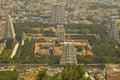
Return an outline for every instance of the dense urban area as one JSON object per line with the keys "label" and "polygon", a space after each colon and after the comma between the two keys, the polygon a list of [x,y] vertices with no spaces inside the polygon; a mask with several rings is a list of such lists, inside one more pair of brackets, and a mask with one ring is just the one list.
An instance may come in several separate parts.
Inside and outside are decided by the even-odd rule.
{"label": "dense urban area", "polygon": [[120,80],[120,0],[0,0],[0,80]]}

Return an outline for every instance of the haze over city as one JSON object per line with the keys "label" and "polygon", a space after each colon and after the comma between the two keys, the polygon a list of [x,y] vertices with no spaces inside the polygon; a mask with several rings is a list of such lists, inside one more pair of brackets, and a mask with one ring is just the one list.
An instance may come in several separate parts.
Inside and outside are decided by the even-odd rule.
{"label": "haze over city", "polygon": [[0,0],[0,80],[120,80],[120,0]]}

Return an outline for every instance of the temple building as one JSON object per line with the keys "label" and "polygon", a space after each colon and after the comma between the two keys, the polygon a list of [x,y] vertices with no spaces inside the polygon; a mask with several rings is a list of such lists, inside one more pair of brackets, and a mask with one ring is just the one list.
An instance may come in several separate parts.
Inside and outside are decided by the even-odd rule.
{"label": "temple building", "polygon": [[57,3],[53,6],[52,11],[52,12],[50,20],[50,24],[64,24],[65,22],[65,13],[62,5],[58,3]]}
{"label": "temple building", "polygon": [[62,48],[62,53],[60,63],[60,65],[73,64],[77,64],[76,51],[73,43],[71,42],[64,42],[63,49]]}
{"label": "temple building", "polygon": [[10,14],[7,19],[5,28],[4,39],[15,39],[16,36],[14,28]]}

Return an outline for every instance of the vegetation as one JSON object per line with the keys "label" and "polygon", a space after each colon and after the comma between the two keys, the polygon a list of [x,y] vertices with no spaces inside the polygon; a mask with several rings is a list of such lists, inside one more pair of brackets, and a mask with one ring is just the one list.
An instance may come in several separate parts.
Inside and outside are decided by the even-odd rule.
{"label": "vegetation", "polygon": [[[41,33],[45,35],[55,35],[55,33],[52,29],[48,30],[45,30],[43,29],[50,26],[48,24],[44,24],[40,22],[25,22],[23,23],[16,23],[14,24],[15,28],[16,36],[16,38],[19,42],[21,40],[23,33],[23,32],[28,33],[39,33],[37,34]],[[35,30],[32,28],[38,28],[41,30]]]}
{"label": "vegetation", "polygon": [[94,3],[91,5],[90,5],[88,9],[96,9],[101,8],[106,9],[110,8],[108,9],[117,8],[119,7],[119,6],[111,4],[111,5],[104,4]]}
{"label": "vegetation", "polygon": [[[63,73],[58,73],[52,76],[47,76],[46,73],[47,70],[44,70],[44,69],[40,71],[36,78],[36,80],[90,80],[89,76],[87,79],[85,76],[85,69],[80,65],[67,65],[62,72]],[[60,75],[61,75],[61,76],[60,77]]]}
{"label": "vegetation", "polygon": [[25,44],[24,45],[20,45],[17,52],[18,54],[13,57],[13,59],[10,59],[9,62],[12,63],[33,63],[34,61],[34,40],[32,39],[27,39],[26,41],[25,39]]}
{"label": "vegetation", "polygon": [[[67,24],[69,25],[65,25],[66,34],[67,33],[86,34],[95,34],[98,36],[94,39],[90,37],[84,39],[87,39],[92,47],[93,53],[96,55],[92,56],[85,56],[77,55],[78,63],[111,63],[120,63],[120,47],[118,43],[113,39],[109,39],[107,35],[108,35],[107,32],[106,28],[102,27],[100,26],[102,25],[92,24]],[[0,63],[33,63],[50,64],[59,64],[60,58],[60,56],[55,56],[51,54],[47,55],[42,55],[35,53],[34,52],[34,46],[35,42],[34,39],[27,39],[26,41],[25,39],[25,44],[22,46],[20,46],[17,53],[20,53],[17,55],[12,59],[9,58],[10,55],[5,53],[10,53],[12,51],[11,49],[13,45],[12,44],[11,46],[12,42],[10,39],[7,43],[7,46],[5,50],[2,52],[5,54],[0,55]],[[34,22],[26,22],[24,23],[17,23],[15,24],[15,28],[17,36],[17,40],[21,41],[22,34],[23,32],[28,33],[42,33],[46,35],[53,35],[55,34],[53,30],[51,29],[48,31],[42,29],[39,31],[38,32],[31,28],[38,27],[43,28],[43,26],[48,27],[48,25],[42,23]],[[81,52],[82,48],[81,46],[76,46],[79,52],[80,50]],[[83,37],[80,38],[83,39]]]}
{"label": "vegetation", "polygon": [[55,64],[59,64],[60,58],[60,56],[50,55],[36,55],[39,57],[35,57],[35,59],[34,63],[49,64],[51,64],[51,65]]}
{"label": "vegetation", "polygon": [[[93,25],[87,24],[71,24],[69,25],[65,25],[66,31],[68,33],[74,33],[87,34],[89,32],[91,34],[96,34],[100,35],[95,39],[91,38],[86,38],[89,42],[92,47],[93,53],[96,55],[92,56],[85,56],[77,55],[78,63],[87,63],[85,64],[90,63],[120,63],[120,47],[118,42],[113,39],[109,39],[108,36],[106,29],[106,28],[99,26],[101,25],[91,24]],[[81,51],[81,48],[80,49]]]}
{"label": "vegetation", "polygon": [[107,39],[108,40],[103,42],[101,39],[102,43],[100,42],[99,44],[95,44],[93,47],[93,51],[95,54],[95,56],[85,56],[77,55],[78,63],[87,63],[85,64],[90,63],[120,63],[120,58],[119,60],[120,56],[120,48],[115,40],[111,40]]}
{"label": "vegetation", "polygon": [[6,49],[12,49],[14,45],[14,43],[15,43],[13,39],[8,39],[6,42]]}
{"label": "vegetation", "polygon": [[[101,28],[101,26],[96,24],[68,24],[68,25],[65,25],[66,33],[71,33],[71,32],[68,32],[67,30],[70,29],[71,31],[74,31],[75,30],[75,32],[74,33],[80,33],[80,34],[85,34],[85,33],[82,32],[85,32],[84,29],[86,29],[89,30],[89,32],[90,34],[105,34],[107,32],[104,30],[104,28]],[[88,33],[88,30],[86,34]],[[72,33],[73,33],[73,32]]]}
{"label": "vegetation", "polygon": [[0,80],[17,80],[18,74],[16,71],[0,71]]}
{"label": "vegetation", "polygon": [[16,55],[13,59],[12,61],[11,59],[12,63],[30,63],[45,64],[59,64],[60,56],[49,55],[45,54],[47,55],[42,55],[35,53],[34,52],[34,46],[35,42],[34,39],[29,40],[28,38],[26,41],[25,39],[25,44],[22,46],[20,46],[17,53],[19,53],[19,55]]}
{"label": "vegetation", "polygon": [[[93,34],[100,35],[101,38],[106,37],[107,37],[107,34],[105,28],[103,28],[99,25],[93,24],[67,24],[69,25],[65,25],[66,33],[70,33],[79,34]],[[87,37],[87,38],[83,36],[84,37],[80,37],[80,39],[84,40],[82,39],[88,40],[91,45],[97,44],[99,42],[98,37],[100,36],[98,36],[95,38]]]}
{"label": "vegetation", "polygon": [[75,66],[77,65],[69,65],[67,66],[66,66],[62,73],[61,80],[90,80],[90,79],[85,77],[85,70],[81,65]]}
{"label": "vegetation", "polygon": [[6,46],[2,53],[1,55],[0,53],[0,63],[10,63],[11,60],[10,59],[11,54],[15,45],[15,41],[14,43],[13,39],[10,39],[6,41]]}
{"label": "vegetation", "polygon": [[39,71],[38,76],[37,74],[36,80],[44,80],[46,77],[46,70],[43,70]]}
{"label": "vegetation", "polygon": [[72,7],[68,4],[65,5],[65,10],[71,12],[75,10],[74,7]]}
{"label": "vegetation", "polygon": [[0,20],[2,20],[2,16],[0,16]]}
{"label": "vegetation", "polygon": [[84,49],[83,48],[82,46],[75,46],[78,52],[80,52]]}
{"label": "vegetation", "polygon": [[40,71],[39,70],[38,76],[37,74],[36,80],[58,80],[59,76],[58,74],[57,74],[53,76],[48,76],[47,77],[46,72],[48,70],[44,69]]}

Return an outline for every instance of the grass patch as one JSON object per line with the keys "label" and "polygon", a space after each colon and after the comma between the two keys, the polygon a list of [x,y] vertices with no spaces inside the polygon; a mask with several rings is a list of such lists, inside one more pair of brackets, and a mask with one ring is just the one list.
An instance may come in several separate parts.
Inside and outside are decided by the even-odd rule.
{"label": "grass patch", "polygon": [[0,71],[0,80],[17,80],[18,74],[18,72],[14,71]]}

